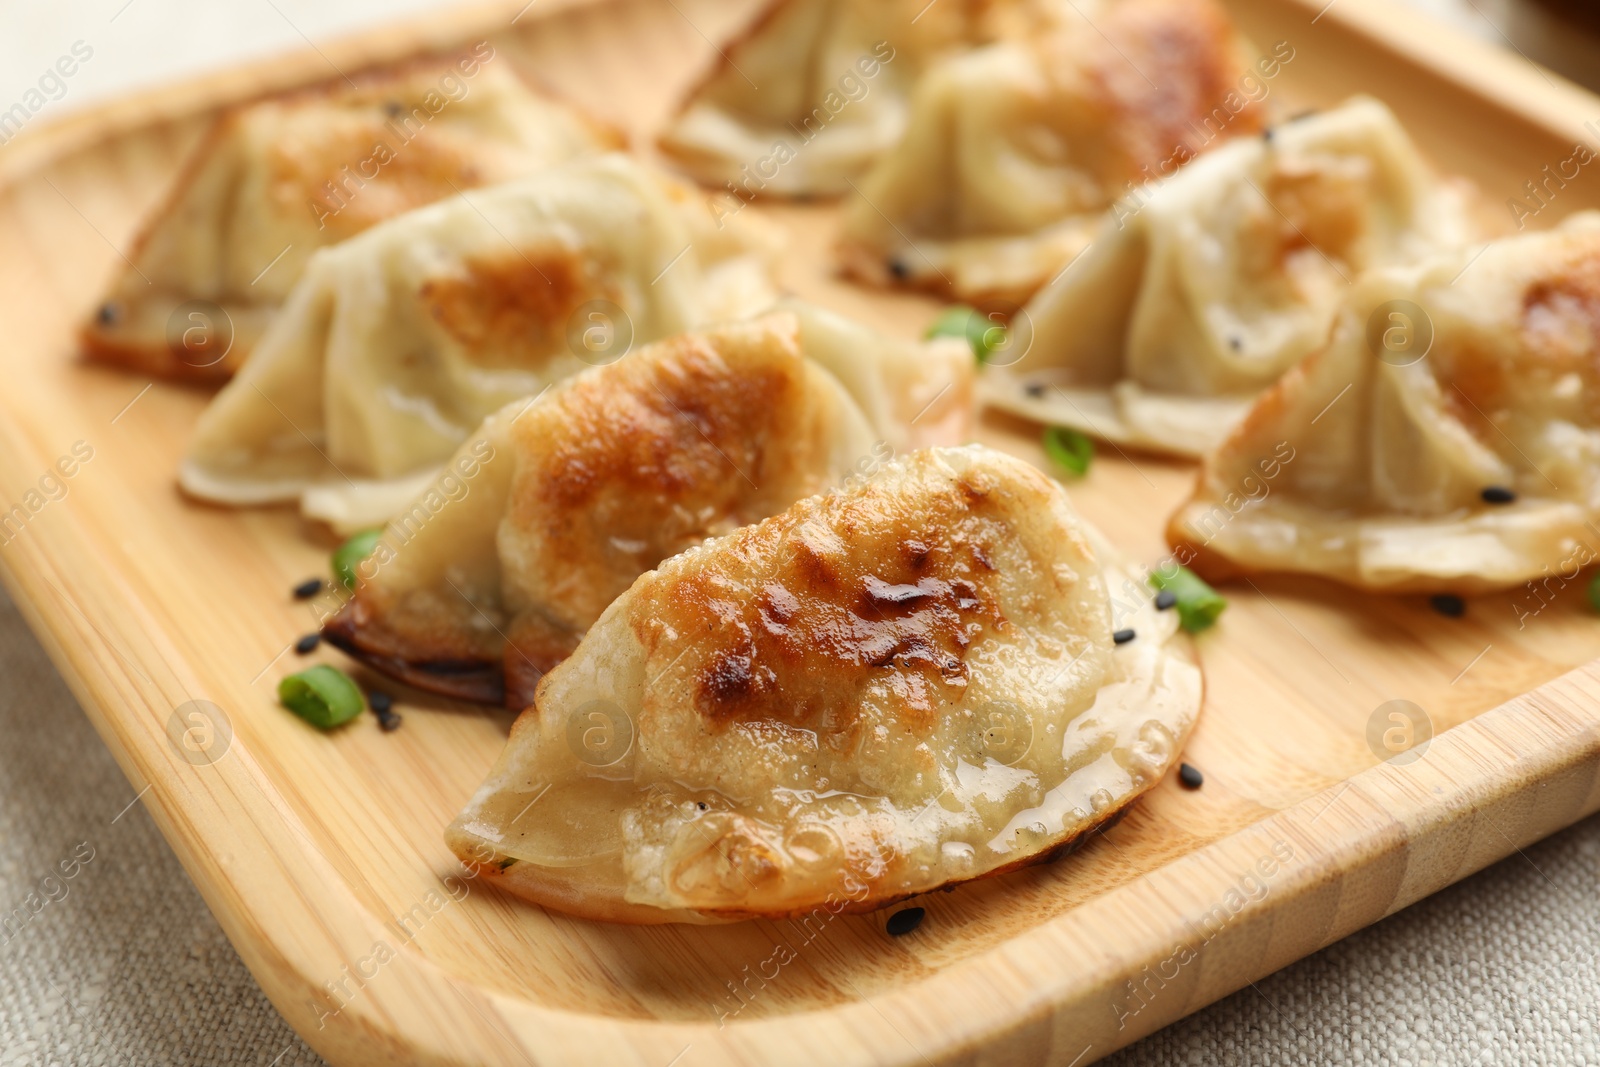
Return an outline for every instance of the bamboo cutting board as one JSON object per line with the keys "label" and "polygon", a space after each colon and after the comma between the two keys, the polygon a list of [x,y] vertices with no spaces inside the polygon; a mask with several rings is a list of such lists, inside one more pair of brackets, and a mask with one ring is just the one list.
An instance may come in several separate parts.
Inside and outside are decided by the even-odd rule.
{"label": "bamboo cutting board", "polygon": [[[883,913],[813,922],[634,928],[581,922],[500,896],[462,876],[439,835],[499,752],[510,715],[403,695],[404,729],[383,735],[371,717],[323,736],[275,706],[276,680],[297,665],[285,646],[314,622],[288,587],[326,569],[327,539],[287,509],[230,512],[184,501],[172,484],[176,462],[206,394],[80,363],[71,336],[212,111],[224,103],[425,50],[488,38],[502,57],[648,142],[649,133],[750,7],[699,0],[519,0],[463,10],[108,106],[23,136],[0,152],[0,411],[0,508],[26,504],[26,525],[0,535],[4,580],[268,996],[313,1047],[335,1064],[617,1064],[630,1065],[1087,1063],[1600,808],[1600,627],[1577,580],[1473,601],[1464,619],[1437,616],[1421,598],[1364,597],[1309,580],[1265,580],[1232,589],[1223,623],[1198,639],[1209,697],[1186,757],[1207,775],[1198,793],[1164,782],[1117,827],[1068,860],[926,898],[927,920],[909,937],[886,937]],[[1229,6],[1258,45],[1288,40],[1296,54],[1271,89],[1282,112],[1366,91],[1389,102],[1440,167],[1473,178],[1493,209],[1568,155],[1600,101],[1516,60],[1370,0],[1236,0]],[[1104,449],[1088,478],[1070,487],[1076,505],[1136,558],[1161,559],[1163,521],[1191,483],[1192,466]],[[831,207],[754,207],[790,232],[785,286],[908,337],[934,316],[931,301],[856,290],[828,274]],[[1422,709],[1411,749],[1380,764],[1393,699]],[[1034,428],[990,417],[979,437],[1042,464]],[[1600,203],[1600,183],[1586,173],[1562,189],[1535,224]],[[178,743],[200,708],[214,732],[203,754]]]}

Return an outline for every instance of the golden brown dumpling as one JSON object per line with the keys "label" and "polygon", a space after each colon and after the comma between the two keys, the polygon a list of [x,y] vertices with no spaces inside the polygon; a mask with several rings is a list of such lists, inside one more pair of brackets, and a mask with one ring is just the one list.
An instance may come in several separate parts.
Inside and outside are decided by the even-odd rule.
{"label": "golden brown dumpling", "polygon": [[1340,309],[1330,341],[1265,394],[1222,446],[1204,462],[1194,496],[1173,518],[1168,537],[1199,572],[1218,580],[1240,573],[1290,571],[1321,575],[1369,590],[1474,592],[1512,587],[1552,571],[1575,572],[1600,557],[1594,522],[1600,515],[1600,213],[1583,213],[1554,231],[1520,235],[1409,267],[1374,271],[1357,282]]}
{"label": "golden brown dumpling", "polygon": [[1032,20],[1032,9],[1051,6],[1043,0],[886,0],[771,0],[740,38],[720,47],[721,63],[692,91],[682,109],[659,139],[660,149],[701,182],[726,188],[729,211],[759,195],[840,194],[900,137],[906,124],[906,98],[918,76],[935,57],[1018,29]]}
{"label": "golden brown dumpling", "polygon": [[461,195],[390,220],[318,255],[252,358],[201,415],[179,475],[184,490],[204,499],[236,506],[298,500],[305,514],[345,529],[381,524],[422,490],[449,456],[494,410],[591,366],[620,358],[631,348],[711,321],[746,316],[772,303],[764,260],[770,250],[738,225],[718,230],[695,192],[618,154],[553,166],[530,178]]}
{"label": "golden brown dumpling", "polygon": [[863,180],[844,206],[840,252],[846,271],[872,284],[912,286],[988,305],[1017,306],[1087,245],[1103,211],[1130,191],[1227,139],[1259,131],[1263,113],[1245,86],[1260,87],[1230,20],[1212,0],[1119,0],[1093,20],[1066,14],[1050,32],[1002,42],[946,60],[928,71],[916,87],[907,135]]}
{"label": "golden brown dumpling", "polygon": [[1090,251],[1029,302],[1016,329],[1028,339],[1026,354],[1012,366],[991,367],[981,384],[984,400],[1009,412],[1146,449],[1197,457],[1220,442],[1260,392],[1325,340],[1335,309],[1353,279],[1366,269],[1415,261],[1465,243],[1473,232],[1456,191],[1436,178],[1391,112],[1375,99],[1357,98],[1338,108],[1275,126],[1270,136],[1226,145],[1111,212]]}
{"label": "golden brown dumpling", "polygon": [[[782,510],[798,499],[835,486],[856,471],[881,462],[907,439],[940,426],[909,426],[880,401],[899,355],[897,347],[862,330],[853,357],[863,371],[844,383],[810,355],[840,323],[817,321],[825,314],[802,308],[670,339],[569,380],[540,398],[515,402],[488,420],[446,468],[446,478],[391,522],[371,577],[360,583],[354,599],[324,630],[330,641],[373,666],[420,687],[468,699],[527,706],[540,676],[567,655],[608,604],[646,570],[685,548]],[[965,436],[967,421],[951,426],[946,418],[944,433]],[[872,367],[888,362],[892,368],[875,378]]]}
{"label": "golden brown dumpling", "polygon": [[[541,904],[589,918],[629,922],[712,922],[803,914],[831,900],[854,912],[1060,855],[1155,784],[1174,763],[1200,707],[1202,682],[1171,612],[1157,612],[1147,597],[1116,620],[1109,591],[1125,581],[1112,551],[1076,516],[1058,485],[1021,461],[979,446],[912,452],[835,492],[801,501],[783,513],[668,559],[614,601],[569,659],[545,677],[492,773],[446,833],[451,848],[490,880]],[[1113,631],[1134,628],[1135,639],[1115,645]]]}
{"label": "golden brown dumpling", "polygon": [[552,164],[622,146],[620,136],[524,84],[486,42],[456,57],[433,58],[232,109],[221,117],[185,166],[165,202],[138,236],[130,263],[81,337],[88,355],[150,374],[206,381],[223,381],[242,364],[318,249],[345,240],[378,222],[469,189],[522,177]]}

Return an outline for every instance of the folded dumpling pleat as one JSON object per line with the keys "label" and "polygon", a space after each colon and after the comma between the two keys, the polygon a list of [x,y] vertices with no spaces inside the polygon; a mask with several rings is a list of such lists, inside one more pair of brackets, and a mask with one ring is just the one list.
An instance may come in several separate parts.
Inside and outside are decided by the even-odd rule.
{"label": "folded dumpling pleat", "polygon": [[1459,193],[1437,181],[1393,114],[1376,100],[1357,98],[1339,108],[1274,126],[1265,137],[1231,143],[1112,210],[1089,249],[1024,308],[1016,328],[1030,339],[1026,354],[1012,366],[993,368],[980,385],[985,400],[1019,415],[1071,427],[1119,443],[1184,455],[1199,455],[1221,441],[1258,393],[1324,341],[1339,299],[1365,269],[1411,262],[1464,243],[1472,234]]}
{"label": "folded dumpling pleat", "polygon": [[1061,855],[1127,806],[1173,766],[1201,705],[1201,680],[1173,617],[1142,597],[1119,612],[1127,577],[1111,549],[1076,516],[1058,485],[1021,461],[979,446],[912,452],[828,494],[666,560],[613,601],[570,658],[544,678],[492,773],[446,833],[453,850],[494,882],[539,903],[584,917],[625,922],[712,922],[803,914],[823,905],[855,911]]}
{"label": "folded dumpling pleat", "polygon": [[[372,666],[414,685],[461,698],[527,706],[540,676],[567,655],[607,605],[649,567],[704,539],[758,520],[886,460],[915,436],[961,440],[969,427],[952,412],[928,426],[909,425],[893,412],[882,382],[893,381],[900,347],[854,326],[862,372],[844,383],[810,355],[816,313],[804,308],[671,338],[563,383],[543,396],[515,402],[496,414],[454,456],[440,479],[403,510],[389,526],[373,572],[324,632],[331,641]],[[956,390],[970,396],[970,358],[951,366]],[[826,328],[850,326],[827,318]],[[876,377],[871,365],[890,365]]]}
{"label": "folded dumpling pleat", "polygon": [[1217,580],[1241,573],[1287,571],[1317,574],[1370,590],[1475,592],[1510,587],[1553,572],[1575,574],[1600,554],[1600,311],[1600,213],[1583,213],[1553,231],[1516,236],[1409,267],[1375,271],[1357,283],[1340,308],[1330,342],[1271,388],[1202,468],[1194,496],[1173,516],[1168,537],[1196,569]]}
{"label": "folded dumpling pleat", "polygon": [[965,443],[970,438],[974,419],[976,369],[971,348],[963,338],[937,337],[922,342],[893,339],[846,317],[791,297],[776,304],[773,310],[791,313],[797,318],[804,354],[839,380],[871,424],[878,440],[896,453],[929,446]]}
{"label": "folded dumpling pleat", "polygon": [[135,243],[130,262],[81,336],[90,356],[167,377],[222,381],[240,367],[318,249],[347,239],[381,221],[470,189],[523,177],[555,163],[620,147],[619,135],[529,87],[484,43],[456,57],[433,58],[232,109],[216,121]]}
{"label": "folded dumpling pleat", "polygon": [[585,368],[619,358],[631,347],[684,331],[702,322],[746,315],[772,302],[759,241],[741,242],[734,227],[716,230],[699,197],[620,156],[605,156],[548,169],[528,179],[463,195],[393,219],[317,255],[253,358],[202,414],[181,470],[181,484],[190,494],[224,503],[249,504],[300,499],[307,514],[345,528],[382,522],[411,498],[489,413]]}
{"label": "folded dumpling pleat", "polygon": [[840,252],[847,271],[870,283],[910,285],[970,301],[1016,307],[1087,245],[1102,212],[1129,191],[1224,141],[1259,131],[1263,112],[1247,87],[1262,88],[1228,17],[1212,0],[1119,0],[1092,19],[1079,12],[1065,12],[1049,32],[1002,42],[946,60],[930,69],[917,86],[906,136],[861,182],[844,207]]}
{"label": "folded dumpling pleat", "polygon": [[838,194],[900,138],[906,122],[906,99],[916,79],[934,57],[1004,34],[1008,27],[1029,20],[1028,9],[1045,6],[1042,0],[888,0],[772,0],[739,38],[719,48],[720,64],[697,86],[659,140],[661,150],[696,178],[744,202],[758,196]]}

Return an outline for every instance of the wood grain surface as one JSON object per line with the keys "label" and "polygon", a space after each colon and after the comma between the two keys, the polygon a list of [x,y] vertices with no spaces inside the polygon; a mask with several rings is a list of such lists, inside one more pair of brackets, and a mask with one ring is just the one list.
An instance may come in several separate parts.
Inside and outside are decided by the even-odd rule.
{"label": "wood grain surface", "polygon": [[[882,915],[721,927],[616,927],[573,920],[502,897],[463,878],[439,834],[494,760],[510,715],[402,693],[403,730],[384,735],[370,716],[326,736],[275,706],[274,684],[299,664],[287,645],[315,621],[287,592],[300,578],[325,572],[330,538],[286,509],[231,511],[190,503],[173,486],[176,461],[208,394],[81,363],[71,333],[116,270],[137,226],[219,104],[417,51],[489,37],[504,60],[630,130],[640,146],[750,6],[676,0],[541,0],[477,7],[107,107],[19,137],[0,160],[0,508],[29,508],[21,531],[0,533],[0,574],[268,996],[317,1051],[336,1064],[424,1064],[1087,1063],[1600,808],[1600,627],[1577,582],[1473,600],[1464,619],[1443,618],[1421,598],[1364,597],[1312,580],[1266,580],[1232,589],[1223,623],[1199,639],[1209,696],[1186,757],[1207,775],[1197,793],[1165,782],[1100,841],[1056,864],[932,896],[922,928],[904,939],[885,936]],[[1374,0],[1238,0],[1230,6],[1258,45],[1289,40],[1296,55],[1271,90],[1279,114],[1366,91],[1389,102],[1440,166],[1474,179],[1492,211],[1569,153],[1600,100],[1506,56]],[[1190,465],[1103,449],[1089,477],[1068,487],[1077,506],[1137,559],[1162,559],[1161,528],[1194,476]],[[909,337],[934,316],[931,301],[855,289],[831,276],[832,206],[751,206],[789,231],[782,283],[804,295]],[[1375,712],[1395,698],[1420,705],[1436,733],[1426,749],[1383,764],[1367,737]],[[196,700],[220,707],[232,736],[196,763],[170,737],[177,709]],[[1042,464],[1034,427],[989,417],[979,437]],[[1561,191],[1536,224],[1600,203],[1600,183],[1586,173]]]}

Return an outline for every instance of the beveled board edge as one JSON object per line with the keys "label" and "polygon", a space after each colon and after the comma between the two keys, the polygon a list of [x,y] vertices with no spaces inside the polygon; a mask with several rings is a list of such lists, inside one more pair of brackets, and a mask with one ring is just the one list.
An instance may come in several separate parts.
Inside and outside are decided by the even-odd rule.
{"label": "beveled board edge", "polygon": [[[204,688],[204,668],[184,662],[126,584],[75,525],[51,541],[32,539],[0,557],[0,577],[271,1001],[320,1054],[339,1064],[619,1063],[659,1067],[693,1048],[696,1063],[1087,1063],[1600,809],[1600,660],[1581,667],[1438,737],[1420,760],[1407,766],[1382,765],[1044,924],[1030,934],[866,1002],[727,1026],[622,1020],[552,1009],[474,987],[403,947],[384,965],[384,977],[330,1017],[311,998],[324,979],[372,953],[385,930],[340,881],[242,743],[204,773],[177,758],[163,731],[170,709]],[[1373,0],[1340,0],[1318,16],[1370,37],[1376,49],[1429,70],[1547,129],[1576,134],[1595,98],[1512,57]],[[328,76],[324,55],[308,51],[129,98],[30,131],[8,146],[0,165],[0,186],[100,137]],[[454,44],[506,24],[519,5],[496,2],[364,34],[322,47],[332,62],[356,68]],[[30,469],[47,462],[10,424],[0,422],[0,461]],[[538,16],[599,0],[539,0]],[[1282,0],[1314,16],[1320,3]]]}

